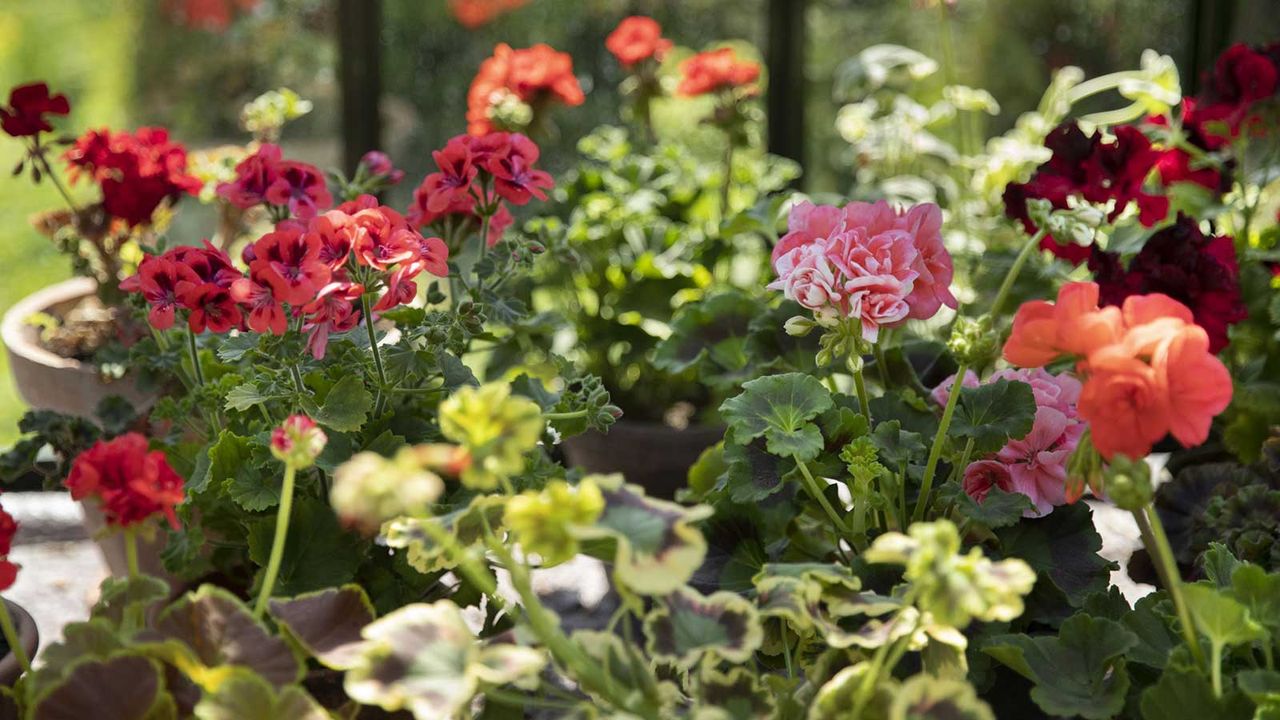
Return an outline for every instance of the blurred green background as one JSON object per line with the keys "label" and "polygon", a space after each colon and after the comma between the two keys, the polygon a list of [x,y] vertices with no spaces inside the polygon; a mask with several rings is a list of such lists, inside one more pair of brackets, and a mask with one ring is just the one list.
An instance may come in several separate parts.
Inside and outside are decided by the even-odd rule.
{"label": "blurred green background", "polygon": [[[236,123],[241,105],[265,90],[288,86],[314,102],[315,112],[288,128],[285,153],[327,167],[339,164],[342,146],[338,0],[4,0],[0,5],[0,92],[18,83],[43,80],[70,97],[74,111],[58,128],[76,134],[89,127],[163,124],[192,149],[245,140]],[[847,146],[833,129],[839,103],[832,98],[841,63],[869,45],[886,42],[904,44],[943,60],[945,23],[951,23],[952,71],[957,82],[990,90],[1003,107],[986,130],[1000,133],[1039,99],[1052,68],[1080,64],[1090,75],[1136,66],[1142,49],[1150,47],[1173,56],[1182,69],[1184,88],[1215,51],[1233,40],[1257,42],[1280,38],[1280,23],[1271,0],[959,0],[949,10],[941,0],[808,0],[804,11],[803,93],[792,93],[804,107],[805,190],[848,192],[851,179]],[[768,0],[532,0],[475,29],[463,27],[451,13],[448,0],[383,0],[377,48],[381,62],[381,134],[383,146],[410,175],[389,201],[401,206],[430,163],[430,151],[464,129],[465,95],[476,68],[499,41],[522,47],[544,41],[571,54],[588,99],[583,107],[555,112],[558,136],[543,147],[552,171],[571,162],[576,139],[601,123],[617,122],[619,69],[603,48],[603,38],[626,14],[654,15],[678,44],[699,48],[722,39],[740,39],[764,47],[769,35]],[[6,176],[0,182],[0,312],[26,293],[69,275],[69,263],[27,225],[28,215],[58,203],[53,188]],[[22,410],[7,372],[7,359],[0,357],[0,448],[13,440]],[[206,233],[208,219],[189,202],[175,232],[194,242]],[[0,162],[6,170],[18,160],[20,145],[0,137]],[[802,4],[773,2],[773,10],[800,16]],[[375,0],[351,0],[357,13]]]}

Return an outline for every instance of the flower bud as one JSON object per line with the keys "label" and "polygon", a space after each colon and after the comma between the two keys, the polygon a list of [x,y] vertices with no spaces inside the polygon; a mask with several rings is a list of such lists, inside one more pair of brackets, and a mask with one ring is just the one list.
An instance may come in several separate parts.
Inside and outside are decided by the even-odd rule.
{"label": "flower bud", "polygon": [[961,315],[956,318],[947,344],[950,351],[957,360],[971,368],[983,368],[992,363],[999,353],[999,337],[992,327],[992,321],[989,315],[973,319]]}
{"label": "flower bud", "polygon": [[1150,469],[1144,459],[1132,460],[1123,455],[1115,455],[1104,472],[1107,495],[1119,508],[1130,511],[1137,511],[1145,507],[1151,502],[1154,493],[1151,481]]}
{"label": "flower bud", "polygon": [[1101,496],[1103,489],[1103,460],[1093,445],[1090,432],[1086,431],[1080,440],[1075,451],[1068,462],[1067,471],[1066,496],[1069,503],[1073,503],[1082,498],[1086,484],[1097,495]]}
{"label": "flower bud", "polygon": [[808,335],[817,325],[814,321],[803,316],[793,316],[784,323],[784,330],[789,336],[796,337],[803,337]]}
{"label": "flower bud", "polygon": [[271,452],[278,459],[296,469],[310,467],[325,448],[327,441],[327,436],[312,419],[304,415],[290,415],[279,427],[273,430],[271,437]]}

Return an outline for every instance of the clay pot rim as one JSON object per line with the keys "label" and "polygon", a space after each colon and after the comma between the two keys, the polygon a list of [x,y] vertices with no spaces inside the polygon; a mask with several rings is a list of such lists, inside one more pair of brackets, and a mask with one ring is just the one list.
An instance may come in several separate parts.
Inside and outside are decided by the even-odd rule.
{"label": "clay pot rim", "polygon": [[[16,631],[29,659],[34,660],[36,652],[39,646],[39,633],[37,625],[31,615],[22,606],[11,600],[4,599],[14,623]],[[22,671],[14,654],[11,649],[8,654],[0,658],[0,685],[12,686],[21,675]]]}
{"label": "clay pot rim", "polygon": [[52,307],[88,296],[96,291],[97,283],[93,278],[77,277],[42,288],[21,299],[6,312],[0,322],[0,335],[9,352],[39,365],[96,376],[98,371],[93,367],[76,359],[63,357],[44,348],[33,340],[32,326],[26,322],[27,318],[37,313],[48,311]]}

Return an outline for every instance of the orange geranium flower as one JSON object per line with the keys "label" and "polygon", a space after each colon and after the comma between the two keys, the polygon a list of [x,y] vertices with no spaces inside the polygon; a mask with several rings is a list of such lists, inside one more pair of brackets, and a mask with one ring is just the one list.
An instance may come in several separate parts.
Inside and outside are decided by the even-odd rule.
{"label": "orange geranium flower", "polygon": [[1065,355],[1077,359],[1076,371],[1084,381],[1078,407],[1079,415],[1090,424],[1094,446],[1105,459],[1121,453],[1131,458],[1144,457],[1166,434],[1171,434],[1186,448],[1205,442],[1213,418],[1227,408],[1232,396],[1232,381],[1226,368],[1209,350],[1209,337],[1194,321],[1189,308],[1163,294],[1130,296],[1121,307],[1098,308],[1099,289],[1095,283],[1070,283],[1061,289],[1056,303],[1034,301],[1023,304],[1015,316],[1012,334],[1004,347],[1005,360],[1022,367],[1039,367]]}
{"label": "orange geranium flower", "polygon": [[699,53],[681,63],[682,79],[677,89],[679,95],[689,97],[712,93],[727,88],[744,88],[750,95],[757,90],[754,85],[760,77],[761,69],[758,63],[740,59],[733,48],[726,47],[715,50]]}
{"label": "orange geranium flower", "polygon": [[659,62],[673,46],[673,41],[662,37],[662,29],[658,22],[647,16],[633,16],[624,19],[606,39],[605,46],[618,60],[623,67],[629,69],[640,62],[652,58]]}
{"label": "orange geranium flower", "polygon": [[504,43],[496,46],[494,54],[482,63],[468,93],[468,132],[472,135],[481,136],[500,129],[519,130],[524,128],[500,128],[495,125],[494,111],[510,101],[529,106],[529,113],[536,113],[546,102],[553,101],[572,106],[581,105],[585,100],[585,95],[574,73],[571,56],[542,43],[526,49],[515,49]]}

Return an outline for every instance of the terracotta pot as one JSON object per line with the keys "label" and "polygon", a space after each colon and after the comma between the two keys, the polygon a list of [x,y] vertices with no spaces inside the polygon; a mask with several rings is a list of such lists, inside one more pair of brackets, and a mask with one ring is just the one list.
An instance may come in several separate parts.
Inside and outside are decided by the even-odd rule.
{"label": "terracotta pot", "polygon": [[[39,644],[39,634],[35,621],[23,607],[9,600],[4,600],[14,624],[19,640],[29,660],[34,660]],[[11,651],[0,658],[0,685],[7,687],[12,687],[21,675],[22,670],[15,655]],[[3,711],[0,711],[0,718],[4,717]]]}
{"label": "terracotta pot", "polygon": [[650,496],[671,499],[678,489],[686,487],[688,472],[702,452],[722,439],[725,431],[723,426],[695,426],[682,430],[659,423],[630,421],[624,419],[613,425],[607,433],[590,432],[569,438],[562,444],[566,459],[570,465],[595,473],[623,473],[628,482],[642,486]]}
{"label": "terracotta pot", "polygon": [[[106,526],[105,516],[96,502],[81,501],[81,505],[84,510],[84,526],[99,549],[111,574],[116,577],[127,577],[129,571],[123,532],[104,533]],[[175,596],[186,589],[185,584],[165,571],[161,558],[161,553],[167,544],[164,531],[157,531],[153,539],[148,540],[141,536],[137,537],[137,550],[139,571],[143,574],[163,579],[168,582]]]}
{"label": "terracotta pot", "polygon": [[129,376],[113,381],[104,380],[93,366],[74,359],[62,357],[43,348],[38,341],[39,329],[27,323],[27,319],[37,313],[59,314],[72,308],[83,298],[96,292],[97,283],[89,278],[75,278],[42,289],[22,299],[4,314],[0,332],[10,360],[10,371],[19,394],[31,408],[57,411],[64,414],[93,419],[98,403],[112,395],[120,395],[140,411],[149,408],[155,400],[155,395],[140,390]]}

